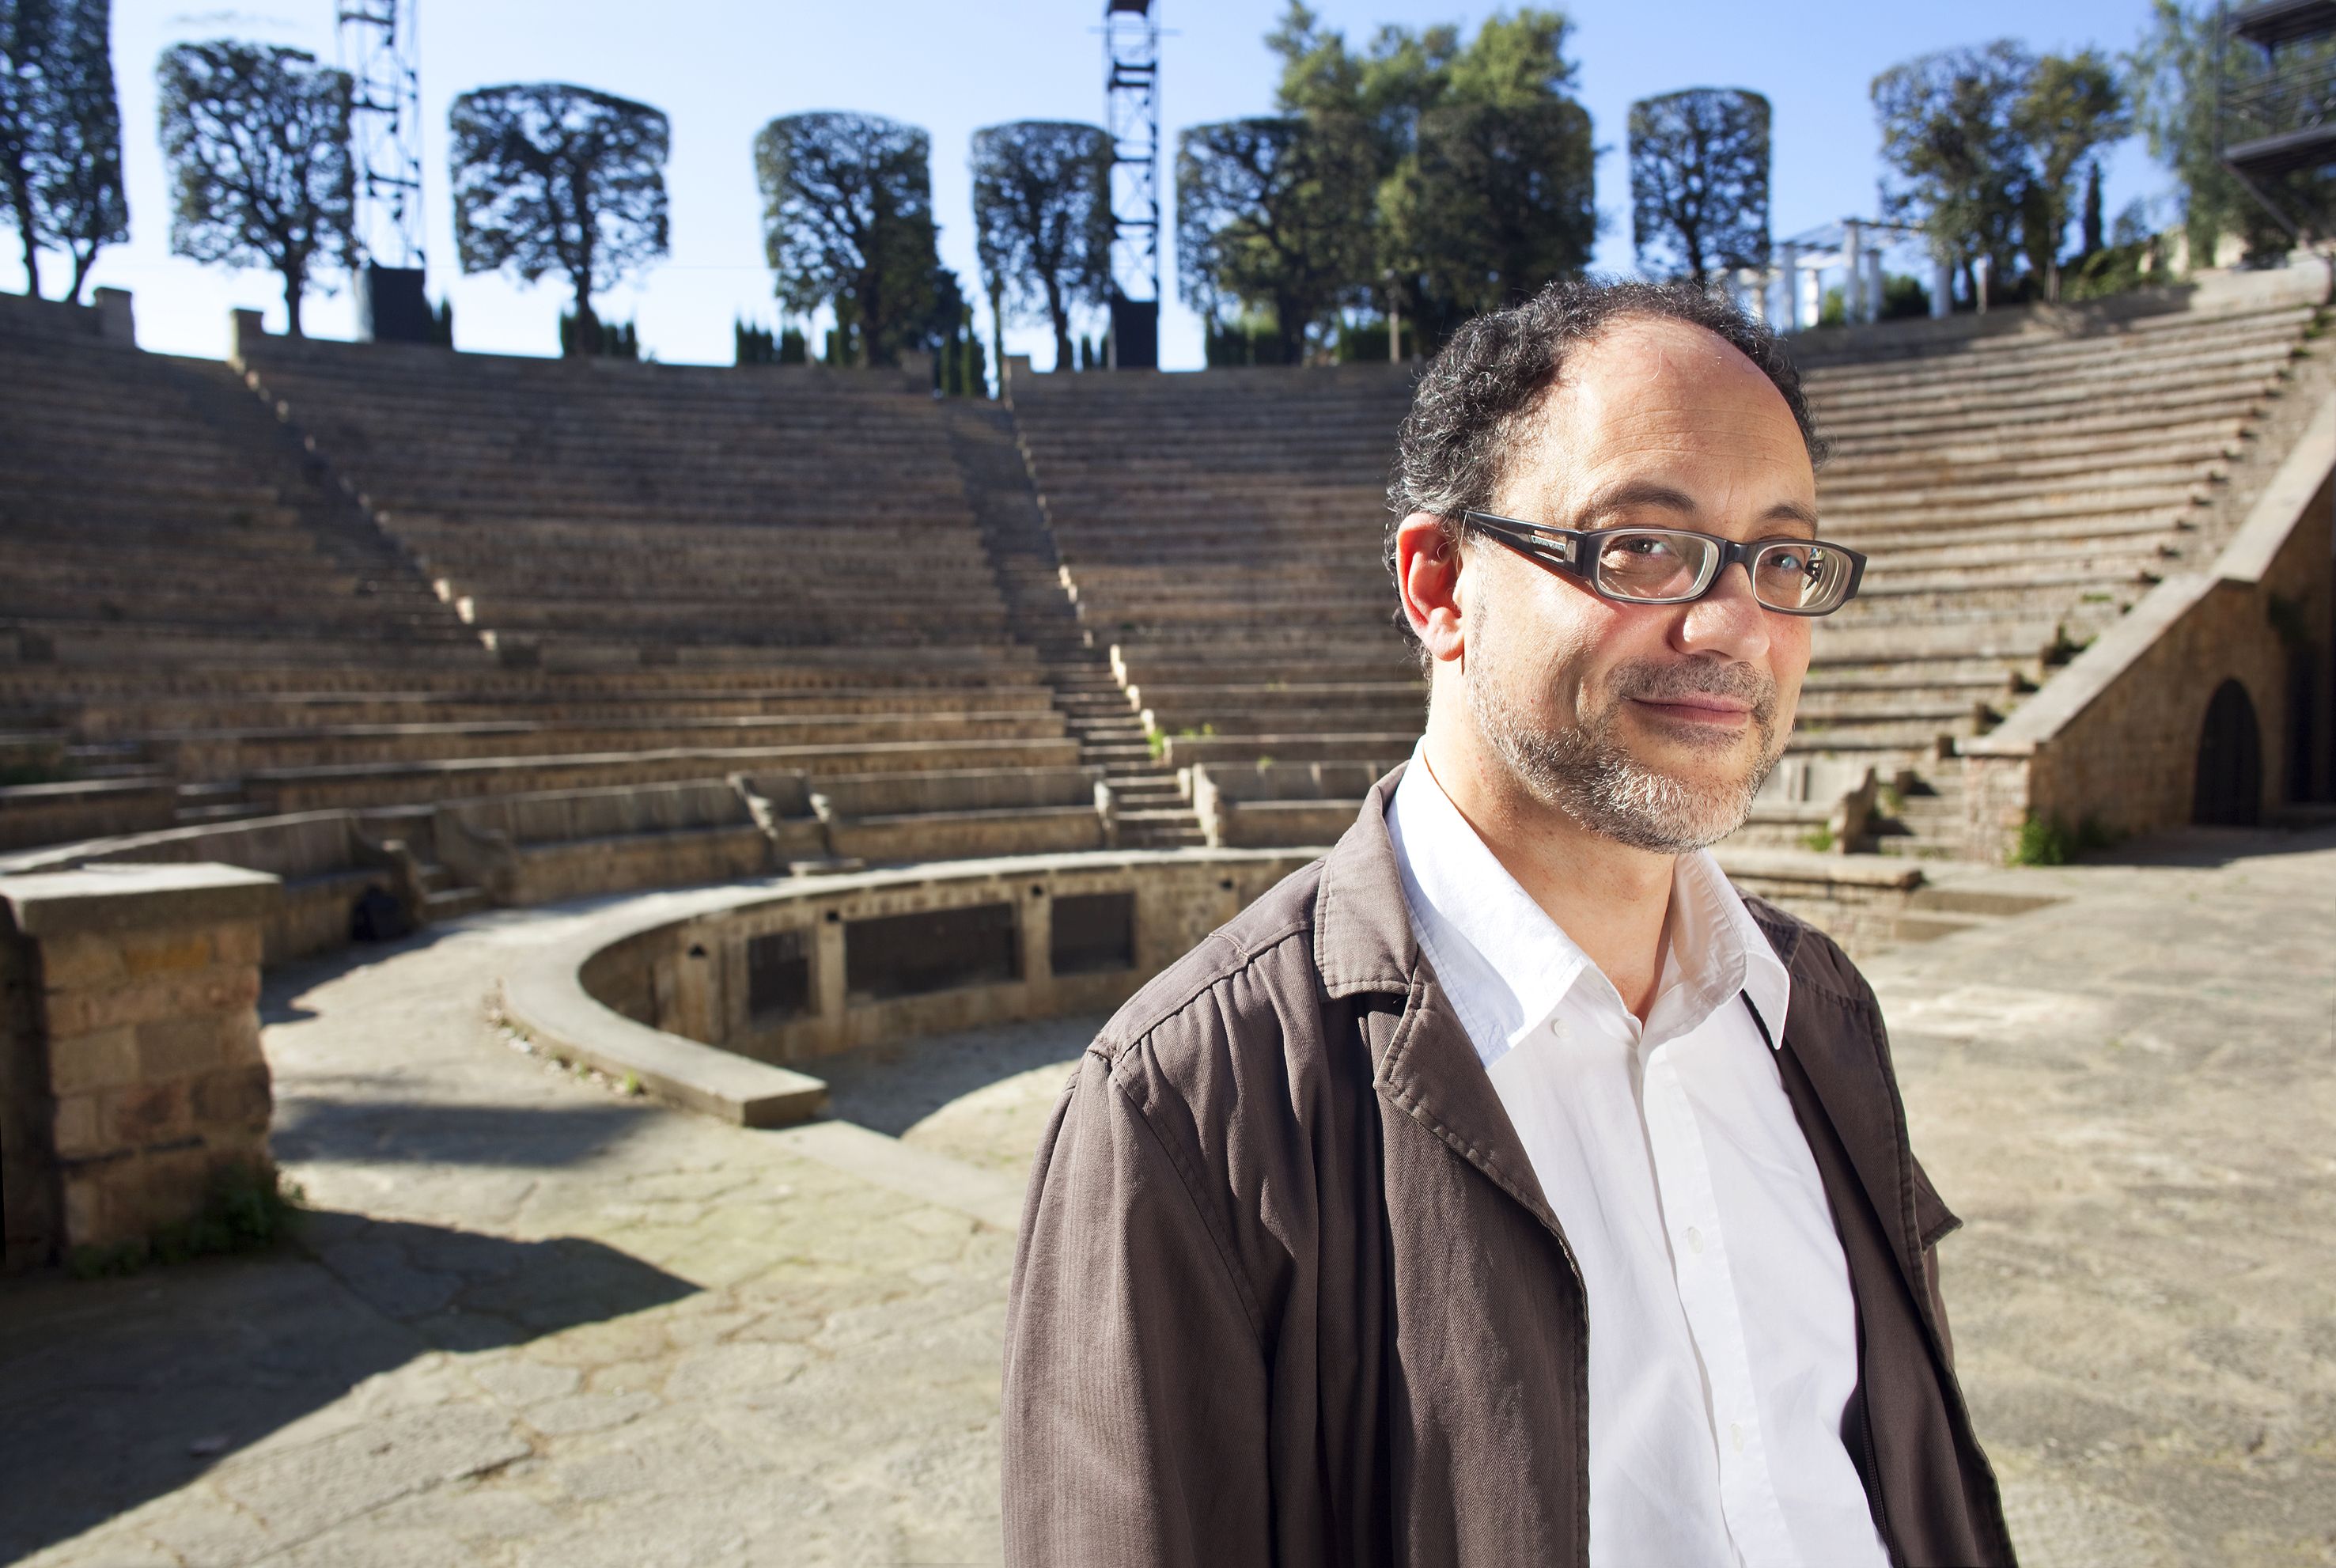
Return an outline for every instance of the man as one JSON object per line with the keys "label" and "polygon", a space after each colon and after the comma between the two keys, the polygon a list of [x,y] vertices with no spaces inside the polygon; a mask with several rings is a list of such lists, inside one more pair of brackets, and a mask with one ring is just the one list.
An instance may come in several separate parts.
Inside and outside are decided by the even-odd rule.
{"label": "man", "polygon": [[1790,730],[1815,618],[1854,594],[1863,560],[1818,537],[1815,433],[1792,367],[1771,336],[1716,297],[1679,287],[1568,284],[1466,326],[1423,376],[1399,440],[1388,562],[1431,679],[1426,735],[1329,855],[1283,883],[1132,998],[1085,1055],[1039,1151],[1017,1261],[1005,1367],[1005,1528],[1014,1564],[1965,1564],[2011,1561],[1995,1485],[1956,1388],[1932,1247],[1955,1222],[1912,1156],[1874,997],[1829,939],[1732,889],[1703,848],[1738,826]]}

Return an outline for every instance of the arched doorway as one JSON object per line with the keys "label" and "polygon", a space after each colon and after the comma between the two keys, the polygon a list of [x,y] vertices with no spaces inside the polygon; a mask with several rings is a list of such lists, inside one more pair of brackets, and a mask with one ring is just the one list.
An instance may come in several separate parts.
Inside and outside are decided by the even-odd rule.
{"label": "arched doorway", "polygon": [[2253,826],[2260,823],[2263,778],[2261,735],[2254,707],[2244,686],[2236,679],[2227,679],[2215,690],[2210,702],[2198,745],[2192,823],[2202,825]]}

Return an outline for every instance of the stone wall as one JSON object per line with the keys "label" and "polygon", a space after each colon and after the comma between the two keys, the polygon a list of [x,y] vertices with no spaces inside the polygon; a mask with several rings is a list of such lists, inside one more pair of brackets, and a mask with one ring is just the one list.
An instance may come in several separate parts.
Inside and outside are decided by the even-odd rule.
{"label": "stone wall", "polygon": [[263,921],[280,895],[276,878],[222,866],[105,866],[0,879],[0,1174],[6,1179],[5,1263],[11,1271],[60,1260],[78,1250],[141,1241],[198,1213],[223,1169],[267,1166],[271,1086],[259,1045],[258,1011]]}
{"label": "stone wall", "polygon": [[1994,733],[1964,743],[1966,852],[1977,860],[2002,860],[2029,816],[2073,833],[2088,823],[2114,836],[2158,831],[2190,822],[2203,726],[2213,694],[2228,679],[2241,683],[2253,706],[2262,740],[2263,810],[2267,816],[2288,797],[2292,667],[2300,660],[2316,675],[2309,691],[2313,755],[2302,760],[2312,795],[2325,794],[2331,783],[2331,646],[2336,633],[2336,567],[2331,559],[2331,511],[2336,511],[2336,396],[2324,403],[2211,572],[2167,577]]}
{"label": "stone wall", "polygon": [[[1064,854],[807,879],[778,890],[721,895],[714,909],[613,940],[582,964],[581,983],[590,997],[632,1021],[767,1063],[793,1064],[861,1046],[1006,1022],[1109,1010],[1313,855],[1314,852]],[[897,915],[1002,908],[1009,910],[1016,954],[1011,976],[901,996],[854,994],[849,945],[854,925]],[[1134,898],[1132,964],[1057,974],[1052,911],[1061,901],[1114,894]],[[780,1016],[754,1012],[751,944],[780,938],[805,964],[801,1005]]]}

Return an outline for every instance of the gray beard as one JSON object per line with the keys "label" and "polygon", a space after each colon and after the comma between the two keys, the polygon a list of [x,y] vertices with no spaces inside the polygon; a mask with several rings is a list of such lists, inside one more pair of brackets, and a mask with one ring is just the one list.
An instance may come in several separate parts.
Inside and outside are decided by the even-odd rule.
{"label": "gray beard", "polygon": [[[1465,681],[1470,709],[1480,732],[1533,797],[1601,836],[1645,851],[1676,855],[1707,847],[1736,831],[1747,819],[1759,787],[1781,755],[1783,745],[1776,732],[1776,695],[1773,684],[1743,665],[1633,661],[1614,669],[1611,699],[1575,726],[1543,730],[1484,655],[1491,641],[1470,628]],[[1759,743],[1756,758],[1737,780],[1717,785],[1693,785],[1649,766],[1631,755],[1618,731],[1623,704],[1630,699],[1669,698],[1692,692],[1733,696],[1752,704],[1751,720]],[[1740,744],[1737,735],[1714,735],[1704,744],[1714,749]]]}

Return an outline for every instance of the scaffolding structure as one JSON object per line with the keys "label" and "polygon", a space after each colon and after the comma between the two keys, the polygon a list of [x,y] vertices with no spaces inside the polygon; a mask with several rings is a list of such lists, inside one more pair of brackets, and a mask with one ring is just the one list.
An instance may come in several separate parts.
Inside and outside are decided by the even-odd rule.
{"label": "scaffolding structure", "polygon": [[2250,45],[2256,53],[2253,70],[2236,70],[2218,60],[2216,118],[2221,162],[2228,172],[2297,241],[2326,239],[2315,200],[2300,200],[2293,177],[2311,177],[2323,182],[2336,165],[2336,59],[2328,44],[2336,34],[2336,0],[2262,0],[2222,14],[2217,44],[2223,52]]}
{"label": "scaffolding structure", "polygon": [[357,184],[356,238],[365,260],[404,269],[423,266],[421,187],[422,158],[415,0],[345,0],[337,11],[337,39],[341,67],[353,78],[351,131]]}
{"label": "scaffolding structure", "polygon": [[1114,369],[1157,368],[1158,322],[1161,305],[1161,244],[1160,29],[1152,0],[1105,0],[1105,122],[1114,145],[1109,193],[1113,224],[1110,363]]}
{"label": "scaffolding structure", "polygon": [[417,0],[342,0],[336,10],[338,56],[352,85],[351,139],[356,184],[354,229],[361,264],[356,269],[361,336],[375,340],[428,341],[432,326],[425,295]]}

